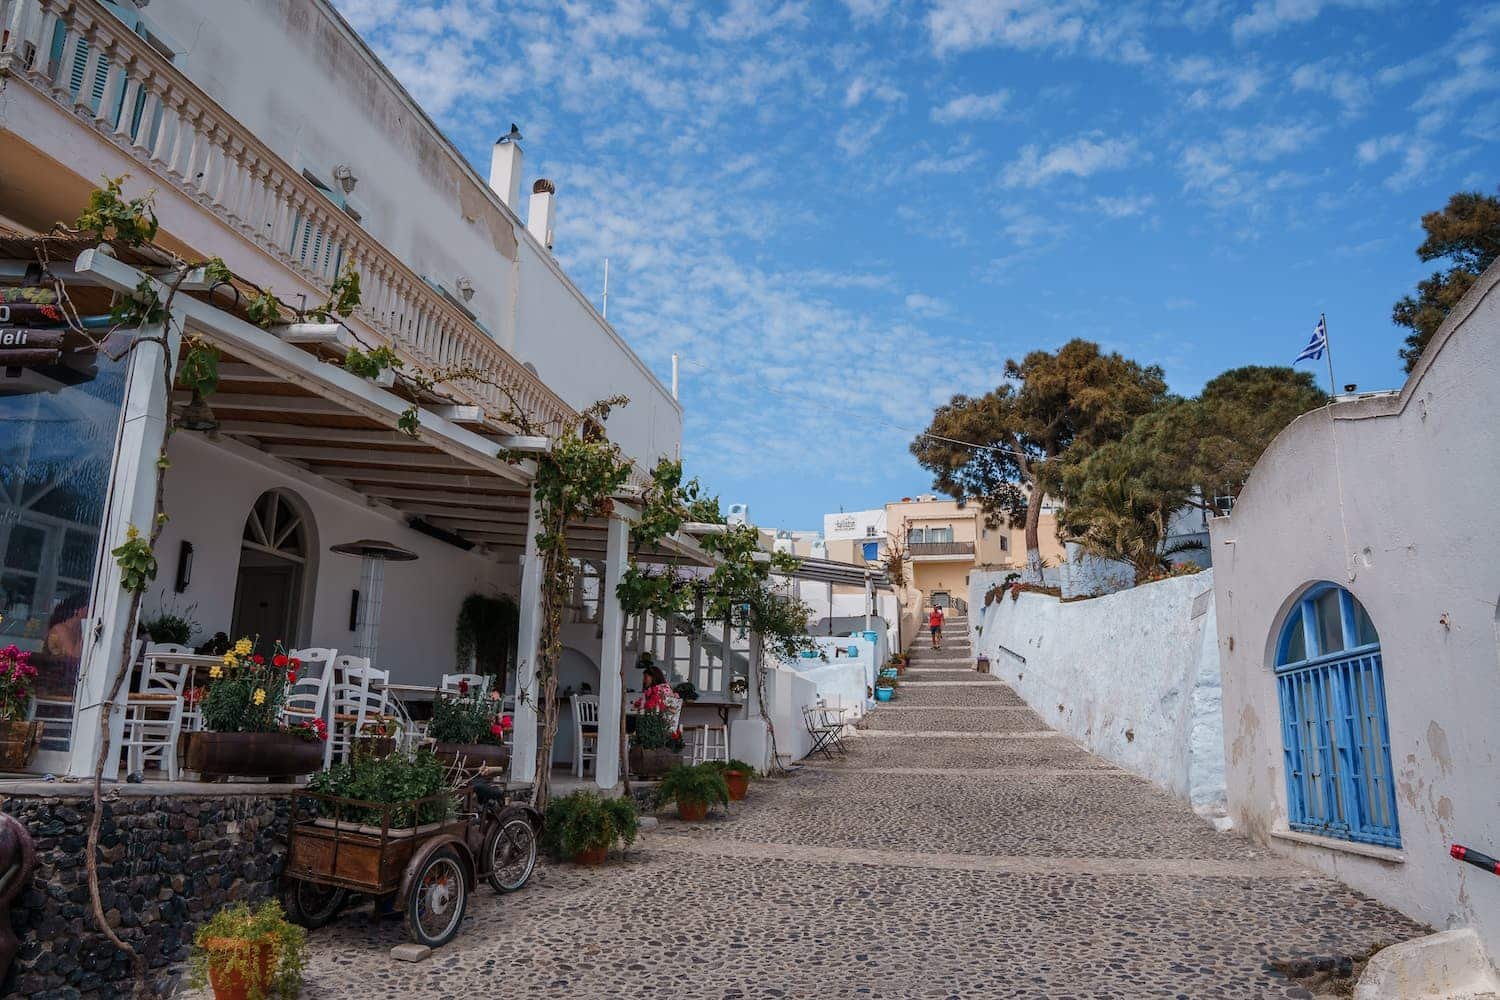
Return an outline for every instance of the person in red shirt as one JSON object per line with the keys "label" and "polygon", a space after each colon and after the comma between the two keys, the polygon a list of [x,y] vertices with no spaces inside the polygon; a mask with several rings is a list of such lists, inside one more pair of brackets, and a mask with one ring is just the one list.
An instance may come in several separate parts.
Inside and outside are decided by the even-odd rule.
{"label": "person in red shirt", "polygon": [[933,649],[941,649],[942,629],[944,616],[941,608],[934,604],[929,615],[929,624]]}

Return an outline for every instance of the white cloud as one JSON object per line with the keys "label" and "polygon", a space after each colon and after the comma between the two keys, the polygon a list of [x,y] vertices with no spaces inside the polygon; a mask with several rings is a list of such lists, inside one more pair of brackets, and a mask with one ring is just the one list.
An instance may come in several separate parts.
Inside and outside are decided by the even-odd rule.
{"label": "white cloud", "polygon": [[1007,165],[1001,176],[1001,183],[1006,187],[1036,187],[1061,177],[1085,178],[1103,171],[1122,169],[1129,164],[1135,151],[1135,142],[1129,139],[1109,138],[1095,135],[1079,137],[1045,151],[1033,144],[1022,148],[1016,160]]}
{"label": "white cloud", "polygon": [[1317,18],[1325,8],[1340,7],[1362,9],[1370,9],[1386,6],[1389,0],[1258,0],[1249,12],[1236,18],[1232,25],[1232,32],[1237,42],[1260,36],[1276,33],[1291,25],[1306,23]]}
{"label": "white cloud", "polygon": [[904,100],[905,94],[899,89],[888,83],[873,80],[861,74],[852,79],[846,89],[844,100],[844,108],[856,108],[868,97],[880,102],[888,104],[898,103]]}
{"label": "white cloud", "polygon": [[1170,297],[1164,301],[1164,308],[1169,311],[1181,311],[1191,309],[1197,306],[1196,301],[1190,298],[1180,297]]}
{"label": "white cloud", "polygon": [[1186,99],[1190,107],[1232,109],[1238,108],[1258,93],[1266,81],[1265,74],[1257,67],[1238,64],[1221,64],[1201,55],[1175,60],[1169,64],[1169,72],[1173,79],[1192,88]]}
{"label": "white cloud", "polygon": [[905,304],[907,309],[915,314],[930,317],[937,317],[946,315],[951,312],[951,306],[944,300],[918,292],[908,294],[905,298]]}
{"label": "white cloud", "polygon": [[1179,159],[1179,170],[1183,174],[1185,190],[1213,196],[1216,201],[1248,203],[1263,211],[1267,195],[1304,182],[1301,175],[1286,169],[1267,172],[1266,167],[1275,161],[1313,148],[1324,127],[1309,121],[1289,121],[1223,129],[1217,139],[1195,141],[1184,148]]}
{"label": "white cloud", "polygon": [[1156,198],[1152,195],[1132,195],[1119,196],[1100,196],[1095,198],[1094,205],[1098,212],[1110,218],[1122,219],[1142,215],[1155,204]]}
{"label": "white cloud", "polygon": [[920,175],[954,175],[962,173],[977,165],[983,158],[983,153],[978,150],[965,150],[960,146],[943,153],[925,157],[915,162],[912,166],[913,172]]}
{"label": "white cloud", "polygon": [[1390,157],[1396,159],[1399,165],[1395,172],[1386,177],[1383,183],[1389,190],[1398,191],[1408,188],[1426,174],[1436,152],[1435,146],[1428,140],[1415,135],[1391,134],[1365,140],[1356,147],[1356,160],[1363,166],[1372,166]]}
{"label": "white cloud", "polygon": [[1338,103],[1346,114],[1356,114],[1364,110],[1373,100],[1373,90],[1368,73],[1340,69],[1334,59],[1330,58],[1299,66],[1291,74],[1290,81],[1294,90],[1323,94]]}
{"label": "white cloud", "polygon": [[1070,52],[1081,51],[1092,56],[1126,62],[1148,62],[1151,56],[1143,40],[1144,18],[1138,11],[1121,2],[1101,3],[1094,0],[936,0],[926,20],[934,53],[941,56],[989,47],[1002,47],[1026,51],[1051,50]]}
{"label": "white cloud", "polygon": [[953,98],[943,104],[933,108],[930,114],[931,120],[939,124],[951,124],[968,121],[994,119],[1000,117],[1005,110],[1011,98],[1010,91],[1002,89],[994,92],[981,94],[975,93],[963,94]]}

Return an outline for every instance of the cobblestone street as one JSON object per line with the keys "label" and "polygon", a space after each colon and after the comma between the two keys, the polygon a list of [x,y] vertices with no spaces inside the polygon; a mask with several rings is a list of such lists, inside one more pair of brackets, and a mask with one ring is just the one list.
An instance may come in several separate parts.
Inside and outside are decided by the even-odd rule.
{"label": "cobblestone street", "polygon": [[950,646],[937,656],[919,648],[894,702],[876,709],[844,759],[810,761],[792,777],[755,783],[749,800],[692,827],[670,819],[600,870],[544,865],[524,892],[502,899],[481,887],[457,940],[419,965],[393,962],[386,953],[405,939],[400,920],[373,926],[357,912],[314,934],[305,997],[692,997],[1030,997],[1309,997],[1267,966],[1272,959],[1353,954],[1422,933],[1423,928],[1338,883],[1264,853],[1236,834],[1219,834],[1182,804],[1054,733],[1000,681],[974,672],[956,620]]}

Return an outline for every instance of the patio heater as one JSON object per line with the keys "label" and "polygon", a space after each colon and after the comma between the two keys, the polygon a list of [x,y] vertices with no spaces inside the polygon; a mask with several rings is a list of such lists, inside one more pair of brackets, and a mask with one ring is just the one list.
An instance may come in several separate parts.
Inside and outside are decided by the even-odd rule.
{"label": "patio heater", "polygon": [[386,541],[366,539],[332,546],[331,552],[360,556],[362,560],[360,594],[357,615],[357,637],[354,649],[357,655],[367,658],[374,666],[379,634],[379,624],[381,616],[384,566],[387,561],[403,562],[417,560],[417,554]]}

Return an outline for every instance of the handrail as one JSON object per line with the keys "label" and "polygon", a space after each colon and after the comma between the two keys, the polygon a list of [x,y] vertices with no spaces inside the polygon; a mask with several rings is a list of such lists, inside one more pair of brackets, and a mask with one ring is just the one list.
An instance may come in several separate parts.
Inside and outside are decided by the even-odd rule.
{"label": "handrail", "polygon": [[[0,0],[0,76],[24,81],[87,124],[166,183],[191,198],[318,289],[325,291],[343,267],[351,266],[360,274],[362,299],[352,325],[424,368],[440,371],[470,366],[506,388],[520,411],[552,430],[574,413],[568,404],[460,310],[329,199],[326,193],[284,160],[97,0]],[[497,386],[465,381],[444,386],[461,401],[478,405],[497,422],[512,406],[506,392]],[[62,53],[54,60],[52,43],[61,25]]]}

